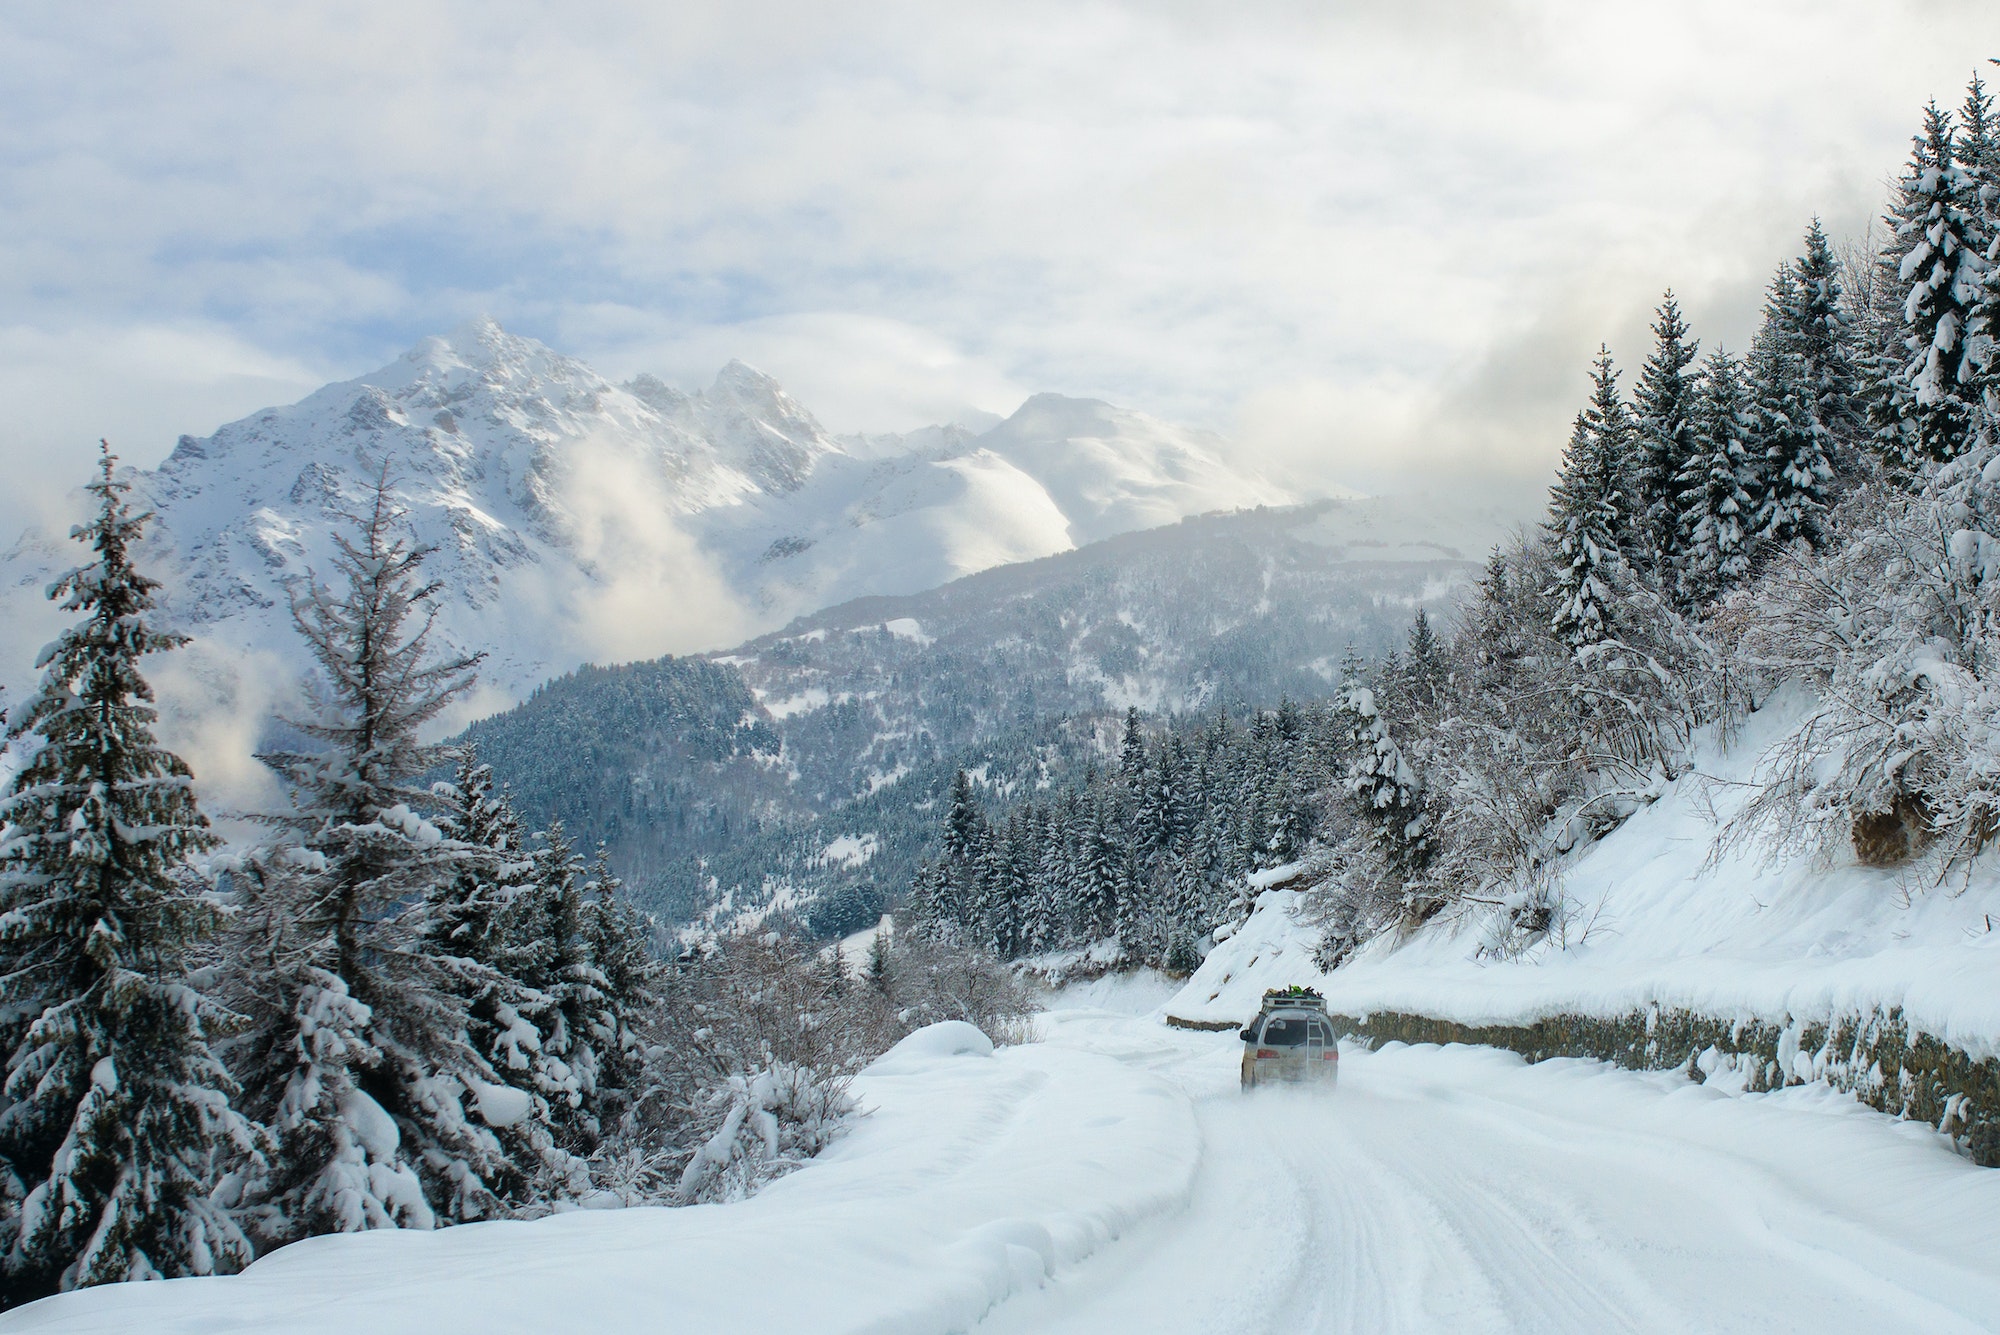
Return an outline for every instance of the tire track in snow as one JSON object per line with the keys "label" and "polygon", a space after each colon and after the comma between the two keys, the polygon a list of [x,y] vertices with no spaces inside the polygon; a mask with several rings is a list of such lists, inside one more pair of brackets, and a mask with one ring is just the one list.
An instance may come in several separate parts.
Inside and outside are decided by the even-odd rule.
{"label": "tire track in snow", "polygon": [[[1836,1103],[1732,1098],[1583,1062],[1527,1066],[1504,1055],[1457,1048],[1348,1053],[1339,1091],[1236,1091],[1236,1044],[1107,1015],[1071,1015],[1050,1036],[1162,1074],[1188,1090],[1202,1130],[1202,1154],[1186,1212],[1154,1223],[989,1315],[981,1332],[1039,1331],[1581,1331],[1990,1329],[2000,1283],[1988,1260],[2000,1238],[2000,1174],[1989,1178],[1882,1118]],[[1932,1228],[1898,1202],[1936,1180],[1956,1224]]]}

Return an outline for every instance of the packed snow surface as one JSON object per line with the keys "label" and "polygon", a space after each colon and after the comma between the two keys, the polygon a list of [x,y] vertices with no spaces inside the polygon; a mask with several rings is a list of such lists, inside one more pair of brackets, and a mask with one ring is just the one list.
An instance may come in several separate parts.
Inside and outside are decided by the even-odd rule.
{"label": "packed snow surface", "polygon": [[824,1156],[745,1203],[684,1209],[581,1212],[535,1221],[315,1240],[279,1251],[240,1277],[110,1286],[47,1301],[0,1318],[6,1332],[189,1335],[225,1330],[432,1335],[450,1332],[979,1332],[1660,1331],[1983,1331],[2000,1305],[2000,1173],[1972,1168],[1931,1131],[1895,1122],[1818,1088],[1734,1097],[1679,1079],[1566,1060],[1529,1067],[1508,1054],[1469,1048],[1346,1049],[1337,1090],[1238,1092],[1235,1036],[1170,1030],[1152,1018],[1073,1008],[1043,1016],[1043,1041],[996,1050],[971,1026],[941,1025],[908,1038],[857,1082],[870,1114]]}

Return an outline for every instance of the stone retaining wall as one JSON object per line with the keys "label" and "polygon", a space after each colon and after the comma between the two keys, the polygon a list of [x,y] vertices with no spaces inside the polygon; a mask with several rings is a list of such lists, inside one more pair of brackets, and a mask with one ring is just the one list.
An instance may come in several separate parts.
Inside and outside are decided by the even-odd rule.
{"label": "stone retaining wall", "polygon": [[[1899,1010],[1827,1021],[1745,1022],[1654,1007],[1610,1018],[1560,1013],[1525,1025],[1466,1025],[1421,1015],[1381,1012],[1359,1017],[1335,1014],[1331,1018],[1342,1032],[1374,1045],[1388,1041],[1479,1044],[1515,1051],[1533,1062],[1555,1057],[1593,1058],[1637,1070],[1685,1070],[1694,1081],[1725,1080],[1749,1092],[1819,1081],[1850,1092],[1873,1108],[1938,1127],[1982,1166],[2000,1167],[2000,1060],[1974,1058],[1926,1033],[1912,1033]],[[1170,1020],[1191,1028],[1209,1025]]]}

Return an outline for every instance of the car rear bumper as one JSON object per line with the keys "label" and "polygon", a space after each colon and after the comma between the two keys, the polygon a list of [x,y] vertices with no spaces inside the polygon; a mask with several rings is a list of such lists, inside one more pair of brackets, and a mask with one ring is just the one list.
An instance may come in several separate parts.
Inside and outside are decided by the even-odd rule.
{"label": "car rear bumper", "polygon": [[1242,1061],[1242,1083],[1245,1088],[1270,1084],[1311,1084],[1332,1083],[1337,1080],[1338,1058],[1300,1056],[1259,1059],[1246,1052]]}

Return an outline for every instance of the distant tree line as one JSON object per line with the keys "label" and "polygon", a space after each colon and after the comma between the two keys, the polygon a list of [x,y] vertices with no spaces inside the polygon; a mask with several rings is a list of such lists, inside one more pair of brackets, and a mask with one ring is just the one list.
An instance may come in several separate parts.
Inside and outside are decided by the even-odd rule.
{"label": "distant tree line", "polygon": [[1078,785],[1036,794],[989,819],[972,775],[958,770],[943,815],[939,857],[920,872],[911,891],[910,916],[918,931],[929,938],[976,947],[1004,959],[1071,949],[1116,937],[1129,959],[1185,972],[1199,962],[1198,943],[1240,890],[1243,874],[1292,861],[1320,834],[1337,721],[1327,707],[1285,705],[1238,720],[1223,712],[1150,733],[1135,708],[1128,713],[1116,762],[1086,774]]}

